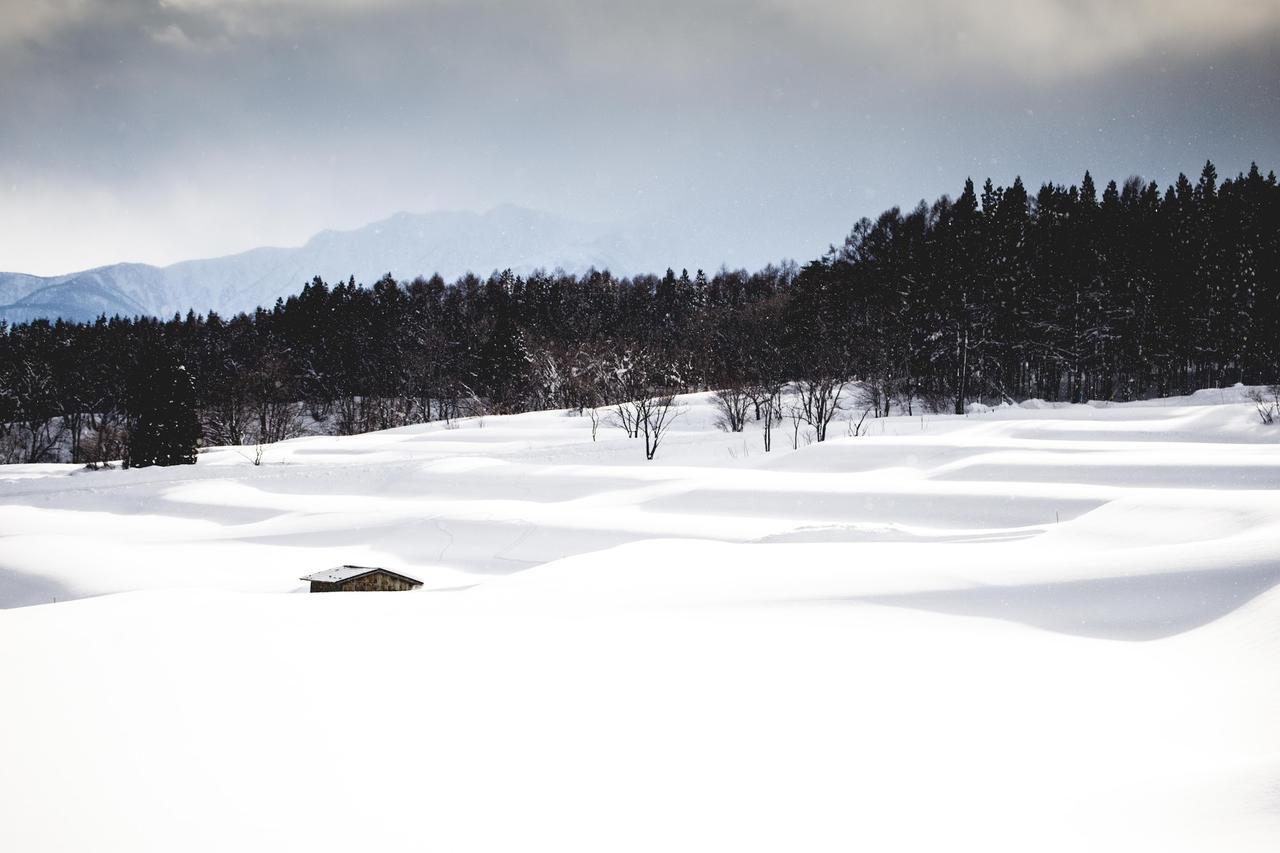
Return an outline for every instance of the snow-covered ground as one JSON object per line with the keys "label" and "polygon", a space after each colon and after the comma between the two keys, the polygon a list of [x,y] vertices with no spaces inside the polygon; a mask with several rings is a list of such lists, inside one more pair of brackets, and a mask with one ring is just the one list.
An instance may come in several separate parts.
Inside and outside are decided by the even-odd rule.
{"label": "snow-covered ground", "polygon": [[[646,464],[638,441],[559,412],[499,417],[344,438],[304,438],[269,448],[257,468],[248,449],[212,449],[194,467],[89,473],[68,465],[0,467],[0,607],[0,721],[0,850],[53,850],[726,850],[1275,851],[1280,843],[1280,431],[1262,426],[1239,388],[1141,404],[1005,408],[975,415],[883,418],[857,439],[833,425],[829,442],[793,449],[785,426],[766,456],[755,424],[738,436],[714,431],[708,398],[694,397],[656,461]],[[378,564],[425,580],[424,590],[406,594],[302,595],[298,577],[340,563]]]}

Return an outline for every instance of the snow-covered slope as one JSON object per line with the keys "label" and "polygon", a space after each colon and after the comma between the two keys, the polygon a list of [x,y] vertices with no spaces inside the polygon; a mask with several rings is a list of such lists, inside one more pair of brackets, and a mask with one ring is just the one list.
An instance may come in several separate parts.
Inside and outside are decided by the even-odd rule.
{"label": "snow-covered slope", "polygon": [[[269,448],[260,468],[239,448],[209,450],[194,468],[84,473],[66,465],[0,468],[0,602],[18,608],[0,612],[0,678],[14,698],[0,704],[0,824],[12,849],[605,850],[1274,850],[1280,822],[1280,432],[1260,426],[1238,388],[1143,405],[1012,408],[976,415],[885,418],[865,436],[762,454],[754,424],[744,436],[715,433],[706,397],[695,396],[654,464],[615,429],[592,443],[587,420],[551,412],[417,427],[357,437],[300,439]],[[424,591],[387,595],[300,595],[299,576],[343,561],[382,565],[425,579]]]}
{"label": "snow-covered slope", "polygon": [[641,249],[618,232],[523,208],[503,205],[484,214],[463,212],[403,213],[353,231],[325,231],[298,248],[261,248],[222,258],[188,261],[161,268],[140,264],[122,264],[51,278],[0,272],[0,319],[18,322],[46,316],[88,321],[102,314],[171,316],[192,309],[202,312],[212,309],[227,314],[272,305],[277,298],[296,293],[317,274],[332,283],[352,277],[369,284],[388,272],[402,280],[438,272],[450,280],[469,271],[482,275],[507,267],[523,274],[539,268],[580,272],[594,266],[621,272],[645,271]]}

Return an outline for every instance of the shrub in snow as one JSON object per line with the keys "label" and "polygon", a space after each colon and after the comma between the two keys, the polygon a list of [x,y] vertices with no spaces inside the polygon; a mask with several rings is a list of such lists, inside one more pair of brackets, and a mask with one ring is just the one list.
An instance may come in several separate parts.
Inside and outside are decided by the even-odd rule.
{"label": "shrub in snow", "polygon": [[1276,421],[1277,415],[1280,415],[1280,384],[1269,385],[1265,390],[1257,388],[1250,390],[1246,396],[1255,404],[1259,418],[1264,425],[1273,425]]}
{"label": "shrub in snow", "polygon": [[796,383],[796,395],[799,410],[804,421],[812,427],[816,441],[821,442],[825,440],[830,422],[843,407],[841,397],[847,384],[845,380],[830,378],[804,380]]}
{"label": "shrub in snow", "polygon": [[742,432],[752,403],[752,398],[747,389],[740,387],[732,387],[715,392],[712,399],[717,414],[715,422],[716,427],[727,432]]}

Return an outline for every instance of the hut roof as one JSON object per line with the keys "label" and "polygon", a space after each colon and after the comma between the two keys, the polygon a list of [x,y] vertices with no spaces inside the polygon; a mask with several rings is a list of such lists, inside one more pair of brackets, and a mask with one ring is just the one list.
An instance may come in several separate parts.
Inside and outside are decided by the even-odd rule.
{"label": "hut roof", "polygon": [[334,583],[348,580],[376,572],[382,572],[402,579],[415,585],[421,585],[422,582],[406,575],[380,567],[376,567],[349,565],[342,565],[299,578],[302,580]]}

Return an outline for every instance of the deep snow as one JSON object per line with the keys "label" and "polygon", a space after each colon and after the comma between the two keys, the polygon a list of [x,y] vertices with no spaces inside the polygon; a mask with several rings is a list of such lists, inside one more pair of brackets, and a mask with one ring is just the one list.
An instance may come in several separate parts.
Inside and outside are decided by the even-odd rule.
{"label": "deep snow", "polygon": [[[615,428],[592,443],[587,419],[544,413],[283,443],[254,468],[251,449],[211,449],[194,468],[83,472],[71,466],[0,467],[0,607],[0,754],[0,848],[42,850],[1275,850],[1280,840],[1280,429],[1261,426],[1238,388],[1137,405],[1008,407],[981,414],[882,419],[865,435],[791,450],[785,427],[766,456],[754,424],[744,436],[714,432],[707,398],[696,395],[654,463]],[[383,565],[425,580],[420,593],[302,596],[299,576],[341,563]]]}

